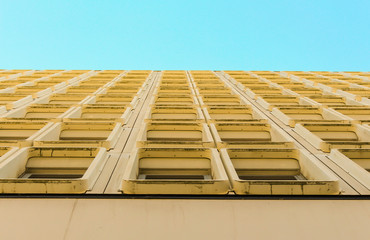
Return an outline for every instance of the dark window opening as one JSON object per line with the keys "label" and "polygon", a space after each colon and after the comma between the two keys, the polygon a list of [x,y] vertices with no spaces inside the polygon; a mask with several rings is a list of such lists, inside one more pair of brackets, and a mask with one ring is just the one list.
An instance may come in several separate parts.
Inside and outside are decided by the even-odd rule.
{"label": "dark window opening", "polygon": [[303,175],[299,174],[301,175],[239,175],[239,178],[242,180],[306,180],[306,179]]}
{"label": "dark window opening", "polygon": [[139,175],[139,179],[156,180],[207,180],[212,178],[208,175]]}

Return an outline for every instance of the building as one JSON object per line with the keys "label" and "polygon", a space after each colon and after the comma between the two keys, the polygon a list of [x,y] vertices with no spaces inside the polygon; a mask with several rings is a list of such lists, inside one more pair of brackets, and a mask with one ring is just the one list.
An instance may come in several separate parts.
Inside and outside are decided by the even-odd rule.
{"label": "building", "polygon": [[68,70],[0,70],[1,151],[0,166],[1,212],[6,216],[1,222],[3,239],[37,238],[46,239],[124,239],[161,238],[198,239],[207,237],[219,239],[269,238],[288,239],[292,238],[363,239],[368,235],[367,228],[370,212],[369,196],[370,186],[370,73],[363,72],[180,71]]}

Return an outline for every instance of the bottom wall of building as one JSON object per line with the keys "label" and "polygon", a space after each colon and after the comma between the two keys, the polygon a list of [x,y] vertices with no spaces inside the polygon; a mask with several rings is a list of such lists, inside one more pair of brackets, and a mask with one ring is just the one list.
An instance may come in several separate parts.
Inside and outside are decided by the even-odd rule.
{"label": "bottom wall of building", "polygon": [[367,239],[369,234],[370,201],[366,200],[211,200],[199,199],[193,200],[161,199],[0,199],[0,211],[2,216],[0,220],[0,239],[301,239]]}

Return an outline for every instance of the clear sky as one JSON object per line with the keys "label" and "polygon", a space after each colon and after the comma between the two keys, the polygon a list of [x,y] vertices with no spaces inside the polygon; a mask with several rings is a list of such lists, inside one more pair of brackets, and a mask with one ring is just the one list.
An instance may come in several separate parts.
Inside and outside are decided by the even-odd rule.
{"label": "clear sky", "polygon": [[0,68],[7,69],[188,69],[283,70],[370,71],[370,0],[252,0],[233,1],[183,0],[162,1],[158,0],[88,0],[23,0],[0,0]]}

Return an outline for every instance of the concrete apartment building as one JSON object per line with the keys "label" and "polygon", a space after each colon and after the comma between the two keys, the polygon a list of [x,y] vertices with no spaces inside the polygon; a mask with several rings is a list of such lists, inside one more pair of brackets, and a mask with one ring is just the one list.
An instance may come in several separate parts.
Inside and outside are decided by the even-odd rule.
{"label": "concrete apartment building", "polygon": [[232,71],[61,70],[0,70],[0,209],[3,214],[1,239],[202,239],[365,239],[369,236],[370,202],[370,72]]}

